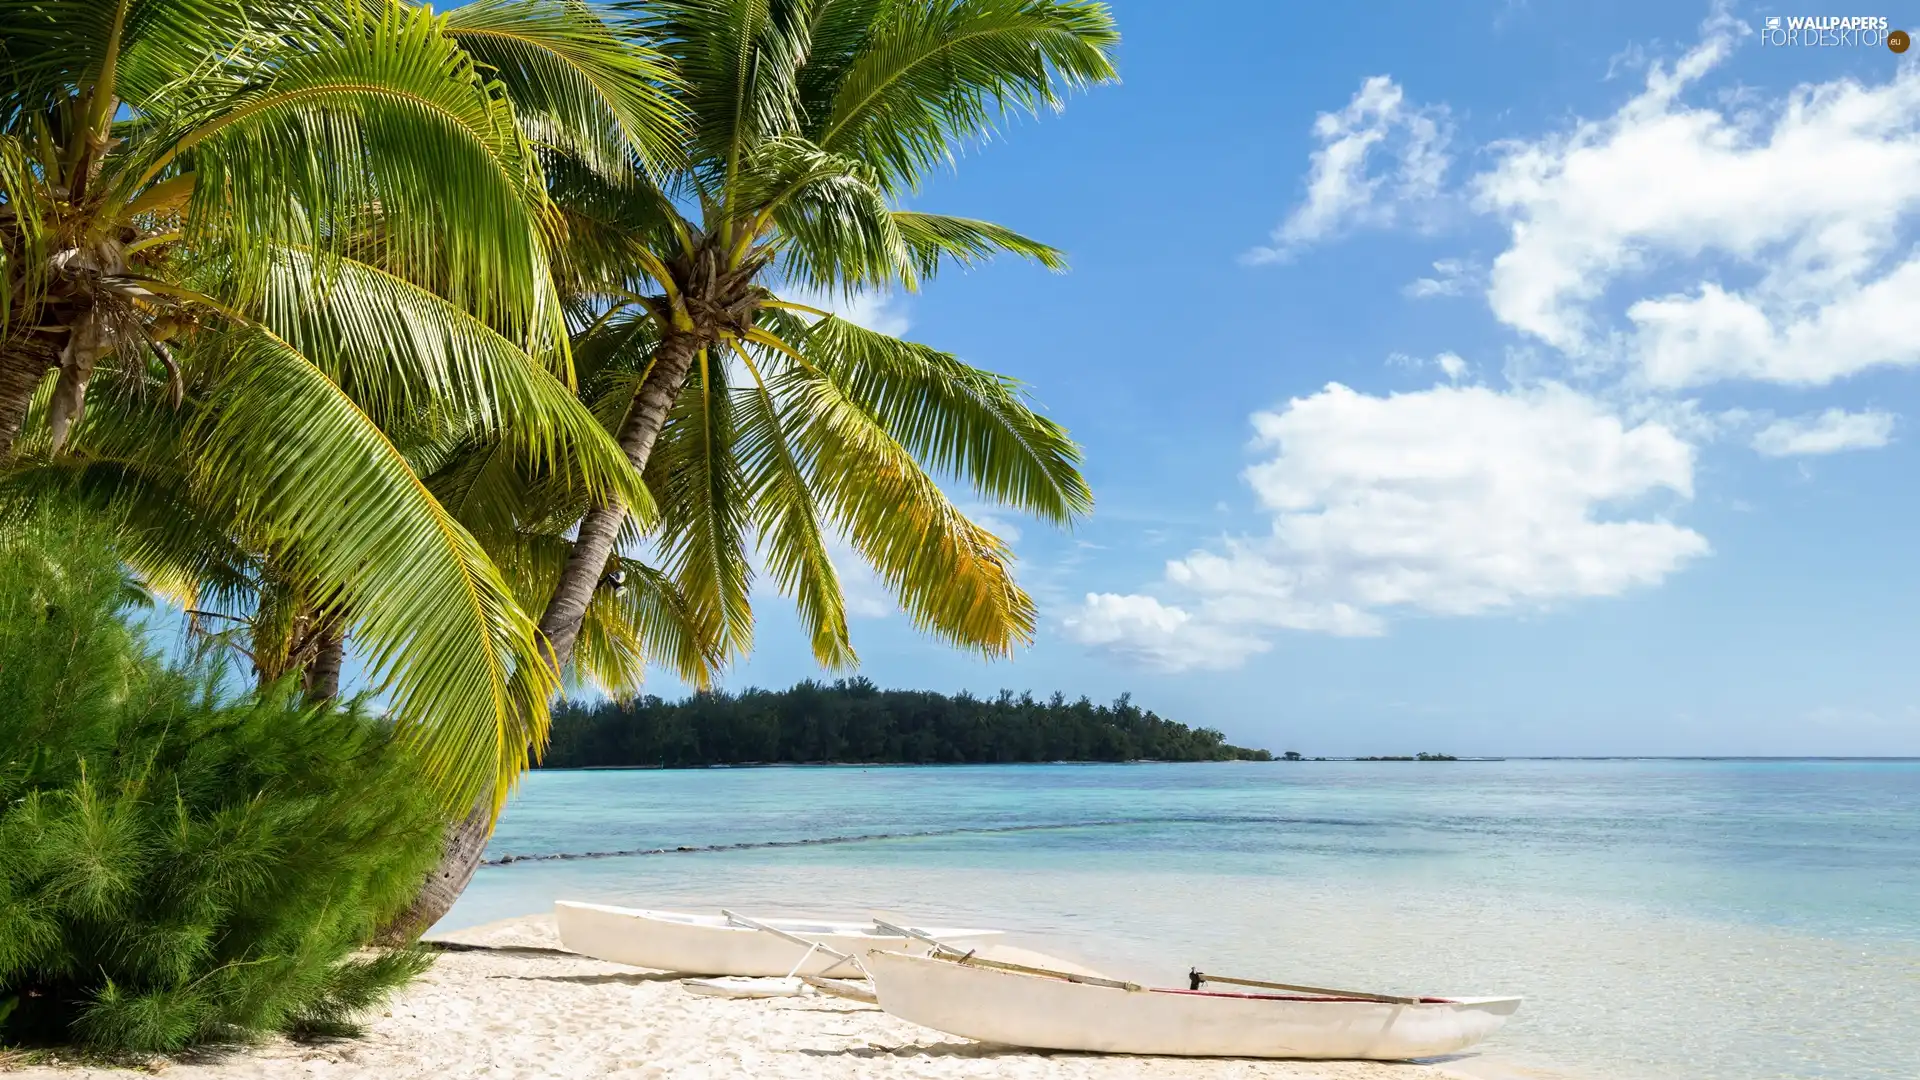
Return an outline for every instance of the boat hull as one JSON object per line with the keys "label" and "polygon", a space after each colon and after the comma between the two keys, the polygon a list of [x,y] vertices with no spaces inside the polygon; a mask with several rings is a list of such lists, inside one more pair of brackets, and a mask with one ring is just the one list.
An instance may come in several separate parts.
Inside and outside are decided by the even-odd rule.
{"label": "boat hull", "polygon": [[890,952],[874,952],[863,958],[883,1010],[934,1030],[979,1041],[1039,1049],[1159,1056],[1404,1060],[1453,1053],[1480,1042],[1503,1025],[1519,1006],[1520,998],[1481,998],[1406,1005],[1365,1001],[1298,998],[1275,995],[1226,995],[1104,987]]}
{"label": "boat hull", "polygon": [[[606,961],[655,970],[710,976],[778,977],[799,974],[859,977],[858,968],[817,950],[797,972],[793,971],[807,949],[767,932],[733,925],[719,917],[561,901],[554,908],[563,946],[570,951]],[[872,925],[811,920],[769,919],[762,922],[858,958],[873,948],[914,952],[923,952],[925,947],[909,939],[872,933]],[[929,932],[940,940],[958,943],[979,941],[1000,934],[997,930],[933,928]]]}

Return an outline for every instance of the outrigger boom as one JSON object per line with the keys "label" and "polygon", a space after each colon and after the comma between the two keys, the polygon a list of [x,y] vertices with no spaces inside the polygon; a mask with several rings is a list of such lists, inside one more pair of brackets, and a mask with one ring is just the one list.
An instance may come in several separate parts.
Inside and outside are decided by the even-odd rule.
{"label": "outrigger boom", "polygon": [[855,957],[818,941],[806,939],[771,925],[738,914],[726,909],[721,909],[723,915],[730,923],[770,934],[806,948],[805,952],[785,977],[794,978],[813,953],[817,951],[836,958],[837,962],[815,974],[822,975],[850,962],[865,977],[865,969]]}
{"label": "outrigger boom", "polygon": [[1409,1005],[1422,1003],[1424,999],[1320,987],[1255,980],[1206,974],[1194,969],[1189,972],[1190,989],[1196,992],[1209,982],[1276,990],[1332,998]]}
{"label": "outrigger boom", "polygon": [[1075,983],[1134,991],[1144,990],[1139,984],[1056,970],[984,959],[976,955],[977,950],[962,951],[912,928],[900,926],[875,918],[875,927],[886,933],[897,934],[921,941],[931,946],[930,955],[966,964],[1022,974],[1055,978]]}

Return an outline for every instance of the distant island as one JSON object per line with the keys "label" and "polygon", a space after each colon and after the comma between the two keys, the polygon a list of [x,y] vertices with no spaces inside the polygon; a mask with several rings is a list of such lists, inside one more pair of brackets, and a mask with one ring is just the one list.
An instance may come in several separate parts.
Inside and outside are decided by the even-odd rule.
{"label": "distant island", "polygon": [[1137,707],[1126,694],[1108,706],[1083,698],[1070,702],[1057,693],[1045,701],[1005,691],[991,699],[923,691],[883,690],[862,677],[828,684],[809,680],[782,691],[705,692],[672,702],[651,695],[634,701],[559,705],[552,714],[551,740],[541,768],[630,767],[682,768],[755,764],[964,764],[1157,761],[1272,761],[1271,752],[1229,745],[1218,729],[1189,727]]}
{"label": "distant island", "polygon": [[[1372,756],[1343,759],[1337,758],[1331,760],[1371,761],[1458,761],[1457,757],[1445,754],[1421,752],[1415,755],[1397,756]],[[1316,757],[1309,759],[1295,751],[1286,751],[1279,760],[1288,761],[1328,761],[1327,757]],[[1503,759],[1476,759],[1480,760],[1505,760]]]}

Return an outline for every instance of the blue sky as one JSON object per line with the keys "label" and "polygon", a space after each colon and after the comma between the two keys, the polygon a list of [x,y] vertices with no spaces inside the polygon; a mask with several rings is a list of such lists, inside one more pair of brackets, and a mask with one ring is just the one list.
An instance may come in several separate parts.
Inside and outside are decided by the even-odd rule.
{"label": "blue sky", "polygon": [[[861,297],[846,314],[1020,378],[1084,446],[1096,512],[1068,533],[974,504],[1012,542],[1042,618],[1035,644],[992,664],[924,639],[851,558],[842,561],[862,674],[885,686],[1118,696],[1251,745],[1329,755],[1431,751],[1495,755],[1920,755],[1920,149],[1920,49],[1899,58],[1880,44],[1779,48],[1761,43],[1766,18],[1828,13],[1783,7],[1524,0],[1336,5],[1116,0],[1123,83],[1075,97],[1062,115],[1019,120],[917,198],[917,208],[997,220],[1066,249],[1073,267],[1063,276],[1009,261],[938,279],[917,295]],[[724,679],[732,690],[821,676],[783,598],[761,593],[756,652]],[[1861,12],[1920,29],[1920,3]],[[687,688],[659,673],[648,690],[673,697]]]}
{"label": "blue sky", "polygon": [[[1920,67],[1878,45],[1768,48],[1754,31],[1793,8],[1531,2],[1335,5],[1118,3],[1123,84],[1076,97],[1061,116],[1019,122],[925,191],[917,206],[1002,221],[1067,249],[1066,276],[1009,263],[940,279],[916,296],[866,299],[853,314],[1021,378],[1084,445],[1098,508],[1068,535],[1012,517],[1023,580],[1043,605],[1038,642],[1012,661],[987,664],[926,641],[848,566],[863,673],[886,686],[1118,695],[1257,745],[1331,754],[1442,750],[1465,754],[1920,754],[1920,586],[1914,421],[1920,406]],[[779,686],[816,673],[783,601],[765,596],[756,654],[726,684]],[[1920,6],[1869,12],[1920,27]]]}

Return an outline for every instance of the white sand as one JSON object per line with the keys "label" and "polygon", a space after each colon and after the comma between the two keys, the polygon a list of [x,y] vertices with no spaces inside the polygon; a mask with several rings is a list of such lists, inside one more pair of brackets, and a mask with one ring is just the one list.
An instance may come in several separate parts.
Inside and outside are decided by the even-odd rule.
{"label": "white sand", "polygon": [[[231,1053],[155,1061],[148,1067],[178,1078],[294,1080],[396,1080],[415,1077],[487,1078],[584,1077],[805,1080],[841,1078],[1160,1078],[1164,1080],[1437,1080],[1451,1074],[1421,1065],[1184,1060],[1022,1052],[972,1043],[899,1020],[871,1006],[825,996],[736,1001],[691,994],[670,977],[570,955],[525,950],[559,948],[551,917],[532,917],[448,935],[445,940],[493,947],[495,951],[451,952],[368,1023],[365,1038],[304,1044],[279,1040]],[[9,1080],[75,1080],[80,1077],[130,1077],[126,1071],[37,1066],[10,1073]]]}

